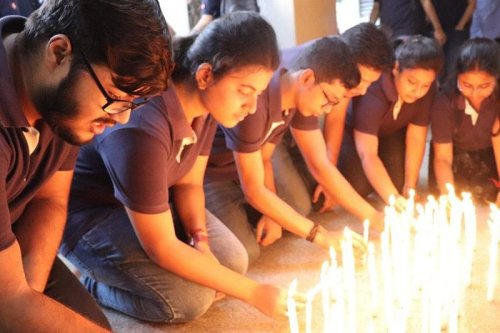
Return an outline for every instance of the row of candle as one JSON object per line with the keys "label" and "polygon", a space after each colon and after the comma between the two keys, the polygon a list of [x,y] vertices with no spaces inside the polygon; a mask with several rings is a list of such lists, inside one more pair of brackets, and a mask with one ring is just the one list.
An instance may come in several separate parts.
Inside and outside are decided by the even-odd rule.
{"label": "row of candle", "polygon": [[[307,292],[305,327],[306,333],[312,333],[312,304],[315,296],[322,295],[323,332],[347,332],[366,331],[373,332],[375,318],[381,318],[379,311],[382,307],[385,321],[385,327],[388,332],[407,332],[410,313],[420,313],[419,321],[422,333],[439,332],[445,327],[450,332],[458,332],[458,321],[464,289],[471,284],[472,262],[476,241],[476,212],[470,194],[465,193],[459,198],[450,186],[449,195],[440,197],[438,201],[431,196],[425,205],[414,204],[415,193],[411,190],[405,211],[398,212],[392,203],[385,210],[385,228],[381,235],[380,247],[381,257],[380,273],[377,268],[374,243],[368,243],[367,266],[369,285],[369,322],[366,330],[356,327],[357,320],[355,264],[350,230],[346,228],[342,248],[342,267],[337,264],[335,251],[331,250],[330,261],[323,263],[319,283]],[[496,206],[491,205],[489,222],[491,234],[490,261],[487,280],[487,299],[492,301],[496,278],[496,261],[500,236],[500,212]],[[299,333],[299,326],[293,298],[288,298],[290,329],[292,333]],[[368,242],[368,233],[369,223],[365,220],[363,238]],[[295,279],[288,293],[292,296],[298,284]],[[378,290],[379,282],[383,284],[383,303]]]}

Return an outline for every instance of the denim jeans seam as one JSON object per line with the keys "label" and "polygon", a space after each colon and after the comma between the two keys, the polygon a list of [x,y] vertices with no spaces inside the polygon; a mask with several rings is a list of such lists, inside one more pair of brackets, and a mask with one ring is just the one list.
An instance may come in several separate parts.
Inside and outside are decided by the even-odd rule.
{"label": "denim jeans seam", "polygon": [[[163,322],[170,322],[177,318],[177,314],[167,298],[165,298],[161,292],[156,288],[147,283],[137,275],[132,273],[127,270],[122,269],[112,261],[105,257],[101,257],[101,260],[109,266],[120,270],[122,274],[131,278],[136,281],[140,281],[142,285],[148,289],[152,290],[159,298],[168,308],[172,314],[172,318],[168,320],[160,320]],[[83,238],[80,240],[88,247],[91,252],[95,252],[95,249],[92,244]],[[92,274],[92,278],[98,282],[99,281],[95,278],[95,274]],[[123,289],[121,290],[134,294],[130,291]],[[153,261],[148,257],[146,258],[150,261]],[[119,287],[113,286],[112,287],[120,289]],[[144,318],[145,321],[149,319]],[[165,269],[160,267],[162,269],[166,271]],[[87,265],[84,266],[88,267]],[[109,305],[106,306],[110,307]]]}

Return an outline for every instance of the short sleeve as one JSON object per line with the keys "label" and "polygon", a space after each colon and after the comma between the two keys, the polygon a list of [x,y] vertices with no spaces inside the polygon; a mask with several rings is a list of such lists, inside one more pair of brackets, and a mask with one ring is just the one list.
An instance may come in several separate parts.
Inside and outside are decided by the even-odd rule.
{"label": "short sleeve", "polygon": [[66,171],[73,170],[75,165],[79,150],[79,146],[71,146],[68,153],[66,158],[62,164],[59,170],[62,171]]}
{"label": "short sleeve", "polygon": [[366,95],[357,97],[352,100],[352,109],[350,110],[353,114],[353,128],[359,131],[367,134],[378,135],[386,112],[391,108],[391,104],[387,99],[378,85],[375,89],[369,89]]}
{"label": "short sleeve", "polygon": [[319,129],[319,121],[318,117],[314,116],[305,116],[303,115],[297,110],[292,119],[290,125],[292,127],[299,130],[312,130]]}
{"label": "short sleeve", "polygon": [[113,184],[115,197],[123,204],[133,210],[143,213],[151,214],[163,212],[169,209],[168,200],[168,171],[167,159],[168,153],[166,147],[158,139],[139,129],[133,128],[127,128],[113,131],[101,142],[97,148],[102,158]]}
{"label": "short sleeve", "polygon": [[[6,184],[4,180],[2,187],[0,190],[0,251],[5,249],[11,245],[15,240],[15,236],[12,230],[12,223],[7,199]],[[9,164],[6,150],[2,148],[0,152],[0,176],[3,180],[7,179],[8,167]]]}

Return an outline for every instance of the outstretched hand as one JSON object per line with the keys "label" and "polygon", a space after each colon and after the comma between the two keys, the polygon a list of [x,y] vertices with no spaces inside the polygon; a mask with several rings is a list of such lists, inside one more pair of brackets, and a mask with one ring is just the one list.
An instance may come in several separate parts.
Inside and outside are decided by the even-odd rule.
{"label": "outstretched hand", "polygon": [[327,193],[320,184],[318,184],[315,189],[313,193],[312,202],[316,204],[320,201],[321,195],[323,195],[324,200],[318,212],[322,213],[326,211],[331,210],[337,206],[337,203],[334,198],[327,194]]}
{"label": "outstretched hand", "polygon": [[[285,319],[287,316],[287,300],[289,296],[287,290],[268,284],[260,284],[253,297],[252,304],[263,313],[272,318],[277,319]],[[298,311],[305,309],[306,297],[303,293],[295,292],[292,296]]]}

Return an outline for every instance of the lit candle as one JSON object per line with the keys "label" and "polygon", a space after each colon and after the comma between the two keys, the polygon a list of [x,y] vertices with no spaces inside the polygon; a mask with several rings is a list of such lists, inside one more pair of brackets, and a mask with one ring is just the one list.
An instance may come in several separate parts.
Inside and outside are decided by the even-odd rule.
{"label": "lit candle", "polygon": [[330,293],[328,283],[328,262],[326,261],[322,264],[320,276],[320,281],[322,297],[323,313],[324,318],[323,322],[323,329],[325,333],[330,332],[329,325],[329,320],[328,322],[329,313]]}
{"label": "lit candle", "polygon": [[307,293],[306,306],[306,333],[311,333],[312,331],[311,322],[312,324],[312,305],[313,297],[310,292]]}
{"label": "lit candle", "polygon": [[369,228],[370,224],[369,220],[365,219],[363,223],[363,238],[366,244],[368,244],[369,236]]}
{"label": "lit candle", "polygon": [[377,301],[378,297],[377,288],[378,290],[377,276],[375,262],[375,252],[374,245],[371,241],[368,245],[368,268],[371,300],[370,304],[371,310],[370,318],[377,316],[377,308],[378,306]]}
{"label": "lit candle", "polygon": [[491,240],[489,248],[489,263],[487,283],[487,301],[493,301],[494,297],[494,292],[496,280],[496,265],[498,253],[499,231],[500,227],[499,225],[500,221],[488,221],[490,229]]}
{"label": "lit candle", "polygon": [[297,279],[293,279],[290,285],[288,292],[287,302],[290,331],[292,333],[299,333],[299,328],[297,315],[296,308],[296,304],[294,299],[294,295],[296,291],[297,287]]}

